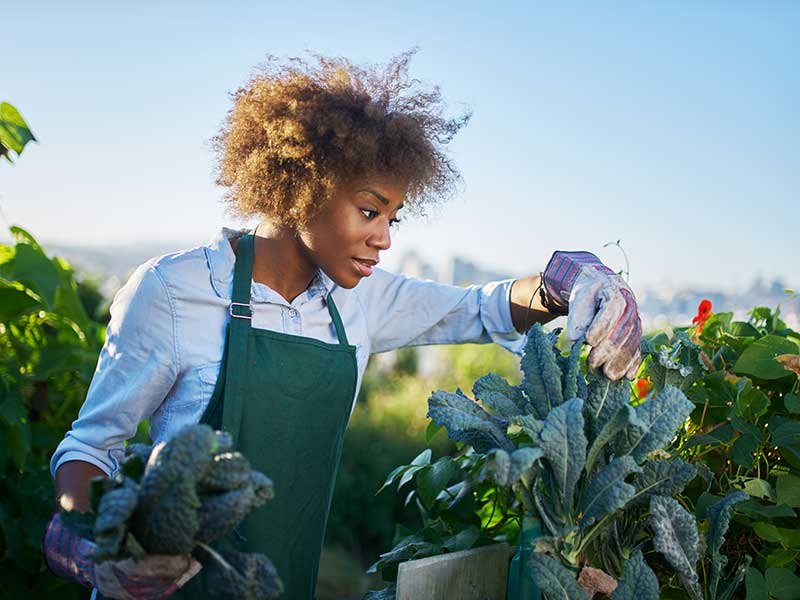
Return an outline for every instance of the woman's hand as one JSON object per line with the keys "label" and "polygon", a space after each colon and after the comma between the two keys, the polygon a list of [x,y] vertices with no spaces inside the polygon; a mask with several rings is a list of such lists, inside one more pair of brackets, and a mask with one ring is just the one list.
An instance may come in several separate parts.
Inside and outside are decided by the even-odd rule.
{"label": "woman's hand", "polygon": [[592,346],[587,362],[590,368],[602,367],[607,378],[617,380],[624,376],[629,379],[634,378],[642,361],[640,345],[642,329],[635,296],[625,281],[605,265],[592,253],[556,251],[551,258],[544,272],[544,285],[549,297],[546,306],[554,314],[567,315],[567,337],[574,341],[584,333],[587,344]]}
{"label": "woman's hand", "polygon": [[92,561],[91,555],[96,548],[94,543],[71,532],[61,521],[60,513],[56,513],[48,524],[43,541],[43,550],[48,567],[57,576],[73,580],[83,585],[97,588],[102,595],[108,598],[128,600],[151,600],[167,598],[200,570],[201,566],[191,555],[161,556],[149,556],[139,561],[128,559],[117,561],[107,561],[97,564]]}

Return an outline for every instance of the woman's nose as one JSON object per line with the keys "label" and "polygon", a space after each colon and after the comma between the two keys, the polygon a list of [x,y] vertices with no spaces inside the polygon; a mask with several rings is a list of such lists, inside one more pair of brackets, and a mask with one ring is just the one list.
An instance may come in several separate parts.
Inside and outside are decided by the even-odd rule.
{"label": "woman's nose", "polygon": [[388,250],[391,245],[391,235],[388,220],[386,223],[382,224],[377,232],[373,233],[369,240],[369,244],[381,250]]}

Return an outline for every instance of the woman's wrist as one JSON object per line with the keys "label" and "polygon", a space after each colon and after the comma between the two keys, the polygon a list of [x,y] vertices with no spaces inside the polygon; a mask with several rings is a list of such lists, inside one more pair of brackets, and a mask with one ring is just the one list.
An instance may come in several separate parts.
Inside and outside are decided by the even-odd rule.
{"label": "woman's wrist", "polygon": [[511,319],[516,330],[521,333],[526,333],[534,323],[544,324],[552,320],[558,315],[551,312],[547,306],[547,297],[540,292],[545,288],[542,284],[542,275],[538,274],[516,280],[512,283],[510,291],[510,303]]}

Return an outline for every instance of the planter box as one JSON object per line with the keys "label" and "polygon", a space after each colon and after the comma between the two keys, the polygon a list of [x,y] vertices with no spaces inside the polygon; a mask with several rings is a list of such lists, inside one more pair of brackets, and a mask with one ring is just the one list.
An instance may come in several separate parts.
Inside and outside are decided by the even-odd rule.
{"label": "planter box", "polygon": [[399,565],[395,600],[505,600],[510,556],[510,549],[507,543],[500,543],[469,550],[404,562]]}

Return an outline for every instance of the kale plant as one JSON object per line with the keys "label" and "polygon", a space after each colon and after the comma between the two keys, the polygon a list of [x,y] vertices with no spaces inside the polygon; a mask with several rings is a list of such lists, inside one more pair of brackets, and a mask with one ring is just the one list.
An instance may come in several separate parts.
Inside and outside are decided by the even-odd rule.
{"label": "kale plant", "polygon": [[[547,335],[538,323],[531,328],[522,361],[523,380],[516,387],[493,373],[476,380],[472,391],[477,401],[458,390],[454,393],[438,390],[429,399],[429,416],[437,425],[445,427],[451,439],[469,447],[462,458],[445,457],[432,465],[421,462],[394,470],[385,484],[417,478],[417,490],[446,503],[449,510],[488,482],[519,500],[507,506],[519,521],[524,513],[541,519],[545,535],[535,540],[530,568],[537,583],[550,599],[582,599],[599,591],[618,599],[637,596],[638,600],[658,599],[659,581],[641,553],[656,550],[664,556],[660,566],[670,565],[693,599],[702,598],[696,564],[705,551],[694,519],[672,497],[699,473],[696,467],[665,452],[695,406],[678,387],[667,385],[643,401],[632,405],[630,386],[626,380],[610,381],[598,370],[590,370],[585,378],[581,365],[582,338],[576,341],[566,357],[556,347],[560,328]],[[742,499],[735,494],[719,502],[713,515],[707,544],[712,571],[705,598],[728,598],[745,573],[741,564],[732,582],[717,592],[726,560],[719,552],[732,504]],[[441,462],[458,464],[463,479],[449,486],[449,478],[439,477],[439,486],[420,485],[420,475],[429,480]],[[397,557],[416,558],[420,555],[407,552],[409,535],[375,565],[378,569]]]}

